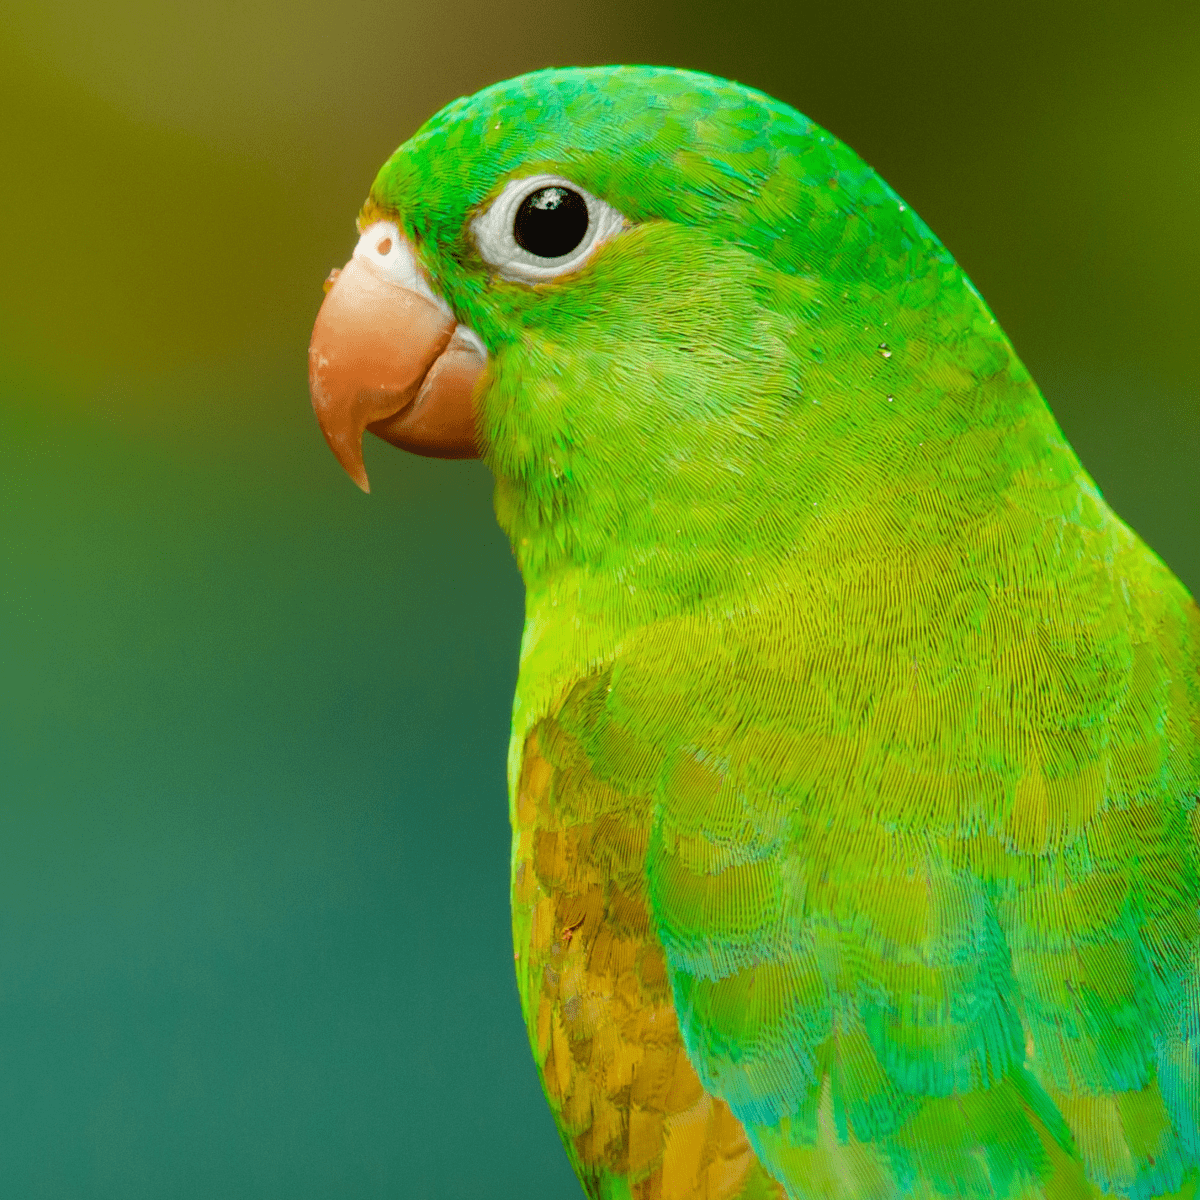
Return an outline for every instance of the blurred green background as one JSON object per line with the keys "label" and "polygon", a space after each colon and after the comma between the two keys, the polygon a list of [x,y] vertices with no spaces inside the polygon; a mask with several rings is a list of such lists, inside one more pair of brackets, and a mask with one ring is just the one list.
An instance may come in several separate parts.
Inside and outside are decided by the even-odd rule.
{"label": "blurred green background", "polygon": [[812,3],[382,2],[7,0],[0,30],[0,436],[3,440],[0,739],[0,1194],[20,1198],[538,1200],[578,1195],[530,1064],[510,966],[504,757],[521,616],[520,582],[492,517],[486,471],[367,447],[374,495],[359,495],[324,448],[308,408],[304,355],[323,276],[350,253],[354,216],[378,165],[436,107],[496,79],[548,64],[652,60],[744,79],[793,103],[862,152],[941,235],[986,296],[1109,499],[1195,591],[1200,582],[1200,234],[1200,6],[1188,2]]}

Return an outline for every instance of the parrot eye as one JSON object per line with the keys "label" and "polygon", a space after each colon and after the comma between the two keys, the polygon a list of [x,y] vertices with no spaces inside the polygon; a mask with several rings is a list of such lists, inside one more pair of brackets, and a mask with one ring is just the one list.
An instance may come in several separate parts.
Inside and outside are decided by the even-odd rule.
{"label": "parrot eye", "polygon": [[510,182],[486,211],[474,219],[471,226],[480,254],[502,278],[535,284],[570,272],[583,266],[597,246],[619,233],[627,223],[619,212],[564,178],[542,175]]}
{"label": "parrot eye", "polygon": [[589,223],[589,215],[586,203],[577,191],[558,186],[549,186],[534,191],[523,200],[517,210],[514,221],[513,234],[518,245],[538,257],[550,259],[562,257],[576,248],[586,235]]}

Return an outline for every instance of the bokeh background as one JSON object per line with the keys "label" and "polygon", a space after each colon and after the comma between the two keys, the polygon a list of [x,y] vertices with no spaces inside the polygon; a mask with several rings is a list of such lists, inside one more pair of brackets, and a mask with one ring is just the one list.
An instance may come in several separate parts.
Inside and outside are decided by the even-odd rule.
{"label": "bokeh background", "polygon": [[326,451],[308,411],[304,355],[324,276],[353,246],[353,218],[379,163],[436,107],[499,78],[548,64],[650,60],[735,76],[786,99],[854,145],[940,233],[991,303],[1107,497],[1195,591],[1200,582],[1200,8],[1191,0],[812,2],[461,0],[455,5],[376,0],[5,0],[0,29],[0,564],[0,1195],[61,1200],[383,1200],[552,1200],[577,1194],[530,1064],[510,966],[504,756],[521,616],[521,584],[491,514],[487,472],[367,447],[374,495],[359,495]]}

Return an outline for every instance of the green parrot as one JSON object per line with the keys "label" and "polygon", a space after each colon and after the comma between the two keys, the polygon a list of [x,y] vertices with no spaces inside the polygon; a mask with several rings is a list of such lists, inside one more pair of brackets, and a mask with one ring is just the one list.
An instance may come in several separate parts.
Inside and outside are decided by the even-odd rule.
{"label": "green parrot", "polygon": [[790,107],[748,87],[684,70],[625,66],[537,71],[448,104],[393,154],[373,182],[352,260],[332,278],[309,348],[312,402],[331,448],[363,487],[362,431],[423,454],[481,457],[495,476],[495,510],[521,568],[527,600],[509,763],[515,972],[533,1054],[565,1147],[588,1196],[605,1200],[1194,1197],[1200,1177],[1200,613],[1182,585],[1104,502],[979,293],[919,217],[851,150]]}

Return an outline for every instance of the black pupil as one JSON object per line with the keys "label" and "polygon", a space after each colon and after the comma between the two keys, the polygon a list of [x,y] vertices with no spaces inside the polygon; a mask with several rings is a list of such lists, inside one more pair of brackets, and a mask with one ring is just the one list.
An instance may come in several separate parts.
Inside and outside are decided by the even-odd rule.
{"label": "black pupil", "polygon": [[560,186],[547,186],[533,192],[519,205],[514,224],[514,237],[519,246],[538,257],[557,258],[567,254],[578,246],[588,230],[589,216],[586,203],[577,192]]}

